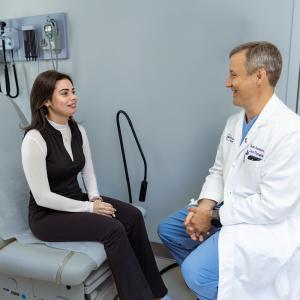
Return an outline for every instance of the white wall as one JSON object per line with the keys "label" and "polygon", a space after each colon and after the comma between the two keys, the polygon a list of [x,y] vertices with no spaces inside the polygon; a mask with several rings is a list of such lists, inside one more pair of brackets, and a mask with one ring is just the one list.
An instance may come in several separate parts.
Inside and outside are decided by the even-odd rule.
{"label": "white wall", "polygon": [[[151,240],[157,240],[156,227],[160,220],[171,212],[182,207],[192,197],[197,197],[209,167],[213,162],[219,138],[226,119],[234,111],[230,91],[225,91],[224,84],[227,75],[228,53],[237,44],[252,40],[269,40],[278,46],[284,56],[284,69],[278,88],[279,95],[284,98],[286,94],[293,0],[255,0],[251,1],[229,0],[224,1],[210,0],[97,0],[83,1],[59,0],[45,1],[29,0],[25,1],[15,0],[5,1],[1,0],[0,19],[4,19],[65,11],[68,15],[70,59],[59,63],[60,71],[70,73],[74,80],[79,98],[79,111],[76,119],[83,121],[89,136],[100,190],[104,194],[127,201],[127,192],[115,122],[116,111],[125,109],[131,116],[148,162],[149,168],[147,201],[145,206],[149,212],[146,221]],[[24,89],[18,103],[28,116],[28,91],[37,73],[51,67],[50,63],[18,63]],[[126,142],[133,193],[136,199],[143,174],[142,164],[130,135]],[[4,172],[2,167],[4,162],[11,159],[11,169],[18,168],[19,161],[13,159],[20,154],[15,148],[9,158],[0,145],[0,172]],[[1,131],[1,144],[11,138],[11,131]],[[0,126],[9,129],[6,118],[0,120]],[[4,109],[5,98],[0,95],[0,110]],[[5,188],[5,182],[0,182],[1,189]]]}
{"label": "white wall", "polygon": [[288,76],[286,94],[286,103],[293,111],[297,111],[298,114],[300,114],[300,85],[299,87],[300,81],[300,1],[294,0],[293,14],[292,19],[292,26],[290,44],[289,64],[288,69]]}

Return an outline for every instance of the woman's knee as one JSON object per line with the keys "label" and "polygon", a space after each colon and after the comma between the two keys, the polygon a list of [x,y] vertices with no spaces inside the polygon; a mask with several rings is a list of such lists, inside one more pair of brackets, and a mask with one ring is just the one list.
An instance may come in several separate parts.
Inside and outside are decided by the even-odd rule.
{"label": "woman's knee", "polygon": [[115,222],[109,224],[108,235],[108,241],[112,242],[116,240],[123,239],[121,238],[127,237],[127,234],[125,228],[123,224],[117,220],[114,220]]}
{"label": "woman's knee", "polygon": [[143,220],[144,222],[144,217],[140,209],[139,209],[134,206],[132,206],[133,210],[133,215],[136,220]]}
{"label": "woman's knee", "polygon": [[142,213],[139,209],[132,205],[128,205],[127,212],[127,216],[130,221],[130,222],[135,223],[144,222],[144,217]]}

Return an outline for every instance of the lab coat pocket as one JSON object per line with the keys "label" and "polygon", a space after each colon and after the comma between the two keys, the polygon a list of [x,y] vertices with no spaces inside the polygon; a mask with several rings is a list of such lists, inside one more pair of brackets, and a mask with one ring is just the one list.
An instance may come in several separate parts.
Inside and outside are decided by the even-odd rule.
{"label": "lab coat pocket", "polygon": [[243,183],[244,192],[248,193],[246,194],[257,193],[258,191],[258,183],[260,182],[261,178],[261,171],[263,163],[263,161],[257,161],[249,160],[246,158],[242,165],[241,169],[240,170],[240,174],[239,178],[241,183]]}
{"label": "lab coat pocket", "polygon": [[[287,247],[280,247],[281,245],[288,244],[288,239],[285,235],[284,237],[280,234],[284,232],[276,225],[271,225],[267,226],[261,225],[256,225],[242,224],[240,225],[236,225],[235,260],[238,262],[235,266],[235,271],[237,276],[242,283],[251,282],[257,286],[262,286],[270,284],[274,281],[279,271],[285,264],[288,260],[290,256],[290,251],[288,251]],[[277,232],[282,240],[283,243],[276,241]],[[265,273],[265,276],[260,276]]]}
{"label": "lab coat pocket", "polygon": [[245,167],[248,168],[261,168],[262,164],[263,164],[263,160],[259,160],[251,159],[250,155],[248,158],[245,158],[244,163]]}

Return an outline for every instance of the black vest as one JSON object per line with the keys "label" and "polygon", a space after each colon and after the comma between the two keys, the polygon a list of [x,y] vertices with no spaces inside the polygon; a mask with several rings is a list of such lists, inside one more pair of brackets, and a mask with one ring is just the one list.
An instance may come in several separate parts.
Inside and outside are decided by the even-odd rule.
{"label": "black vest", "polygon": [[[79,172],[81,171],[85,164],[85,159],[82,146],[83,144],[81,133],[75,121],[70,120],[69,124],[72,136],[71,145],[73,156],[73,162],[63,143],[63,139],[61,133],[57,130],[47,121],[45,127],[40,132],[47,145],[47,149],[46,164],[48,179],[51,191],[60,195],[77,200],[87,200],[86,195],[82,193],[77,178]],[[37,205],[37,204],[31,192],[30,191],[29,214],[29,222],[36,221],[45,215],[54,211],[54,210]]]}

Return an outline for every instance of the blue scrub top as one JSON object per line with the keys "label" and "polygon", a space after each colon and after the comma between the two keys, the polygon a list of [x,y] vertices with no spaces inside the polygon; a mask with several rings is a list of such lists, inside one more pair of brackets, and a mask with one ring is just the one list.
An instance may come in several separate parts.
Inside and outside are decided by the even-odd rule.
{"label": "blue scrub top", "polygon": [[259,115],[258,115],[253,118],[247,123],[246,118],[246,114],[245,114],[243,122],[242,133],[242,137],[240,143],[241,144],[244,139],[253,125],[257,119]]}

